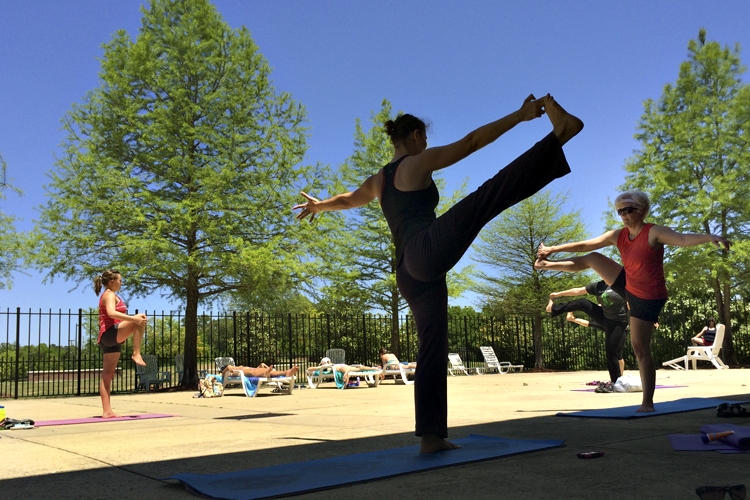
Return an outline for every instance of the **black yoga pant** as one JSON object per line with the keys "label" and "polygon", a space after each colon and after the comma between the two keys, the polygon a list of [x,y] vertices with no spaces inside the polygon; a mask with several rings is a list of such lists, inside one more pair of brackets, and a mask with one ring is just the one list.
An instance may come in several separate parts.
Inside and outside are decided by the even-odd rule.
{"label": "black yoga pant", "polygon": [[582,298],[565,303],[553,304],[552,309],[551,316],[555,317],[564,313],[578,311],[586,313],[590,319],[590,326],[597,328],[605,332],[605,350],[608,369],[612,383],[616,382],[617,378],[621,376],[619,361],[623,359],[623,350],[626,338],[627,321],[620,321],[609,319],[604,316],[602,307],[586,299]]}
{"label": "black yoga pant", "polygon": [[560,145],[554,134],[549,134],[474,191],[439,217],[426,229],[415,235],[405,246],[402,260],[397,270],[397,281],[400,292],[407,301],[414,317],[420,342],[415,375],[415,398],[416,436],[431,433],[447,438],[447,384],[448,326],[447,320],[448,298],[445,275],[462,257],[482,228],[502,211],[534,194],[555,179],[571,172]]}

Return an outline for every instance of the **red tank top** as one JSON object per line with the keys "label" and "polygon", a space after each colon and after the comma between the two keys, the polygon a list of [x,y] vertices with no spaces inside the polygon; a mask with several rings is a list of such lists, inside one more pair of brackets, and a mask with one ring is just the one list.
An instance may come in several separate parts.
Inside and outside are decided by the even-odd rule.
{"label": "red tank top", "polygon": [[663,268],[664,245],[653,248],[648,244],[648,236],[651,228],[655,224],[649,223],[644,225],[642,231],[631,241],[629,237],[629,230],[623,227],[618,236],[617,247],[620,252],[626,277],[626,290],[633,295],[641,299],[648,300],[664,299],[668,297]]}
{"label": "red tank top", "polygon": [[[98,341],[100,343],[102,334],[108,329],[113,326],[120,323],[122,320],[111,318],[107,313],[106,308],[103,303],[104,294],[101,295],[99,303],[99,323],[100,329],[98,337]],[[115,295],[116,301],[116,311],[127,315],[127,307],[124,301]]]}

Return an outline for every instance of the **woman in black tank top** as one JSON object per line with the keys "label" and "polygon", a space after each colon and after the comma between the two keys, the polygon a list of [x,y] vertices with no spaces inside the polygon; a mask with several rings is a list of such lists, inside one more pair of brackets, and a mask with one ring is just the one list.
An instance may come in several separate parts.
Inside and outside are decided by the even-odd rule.
{"label": "woman in black tank top", "polygon": [[[397,254],[397,281],[400,292],[408,303],[414,317],[420,342],[415,377],[416,435],[421,437],[420,454],[458,448],[447,440],[447,386],[446,367],[448,351],[448,295],[445,275],[464,254],[482,228],[503,210],[534,194],[553,180],[570,172],[561,147],[583,128],[583,123],[558,105],[550,95],[537,100],[531,94],[517,111],[475,130],[459,141],[441,147],[427,148],[426,125],[412,115],[403,115],[386,123],[385,127],[394,147],[393,161],[371,176],[356,190],[321,201],[303,192],[307,202],[293,207],[300,210],[297,219],[313,218],[316,213],[360,207],[378,198],[392,233]],[[439,196],[432,178],[432,172],[452,165],[492,142],[519,123],[537,118],[546,113],[554,127],[551,133],[440,217],[436,217],[434,212]]]}

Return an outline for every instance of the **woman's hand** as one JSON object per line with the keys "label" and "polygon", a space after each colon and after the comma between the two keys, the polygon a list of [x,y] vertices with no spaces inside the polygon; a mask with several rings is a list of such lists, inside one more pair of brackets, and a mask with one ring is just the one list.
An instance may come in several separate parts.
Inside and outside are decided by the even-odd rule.
{"label": "woman's hand", "polygon": [[539,246],[538,251],[538,255],[537,253],[538,260],[546,260],[553,253],[553,247],[544,245],[543,241]]}
{"label": "woman's hand", "polygon": [[132,321],[141,326],[143,326],[147,325],[148,318],[147,318],[146,314],[140,313],[138,314],[137,314],[132,317]]}
{"label": "woman's hand", "polygon": [[723,246],[723,247],[728,250],[732,244],[729,240],[723,237],[715,235],[710,235],[712,239],[710,241],[720,248]]}
{"label": "woman's hand", "polygon": [[542,99],[536,100],[533,94],[530,94],[524,101],[521,107],[517,112],[520,121],[528,121],[540,117],[545,113],[544,108],[544,100]]}
{"label": "woman's hand", "polygon": [[292,210],[302,209],[300,213],[296,217],[296,219],[301,220],[305,219],[309,214],[310,218],[310,222],[312,222],[314,218],[315,214],[319,212],[318,207],[315,206],[319,203],[319,200],[303,192],[300,194],[305,197],[308,201],[308,202],[294,206]]}

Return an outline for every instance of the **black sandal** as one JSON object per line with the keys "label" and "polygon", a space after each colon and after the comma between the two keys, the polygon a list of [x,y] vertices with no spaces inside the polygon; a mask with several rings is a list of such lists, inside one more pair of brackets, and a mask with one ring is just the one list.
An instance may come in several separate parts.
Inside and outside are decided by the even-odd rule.
{"label": "black sandal", "polygon": [[717,408],[717,417],[724,418],[729,418],[733,416],[732,406],[727,403],[721,403]]}
{"label": "black sandal", "polygon": [[749,416],[747,411],[744,407],[739,404],[732,404],[730,408],[732,413],[732,417],[736,417],[740,418]]}

